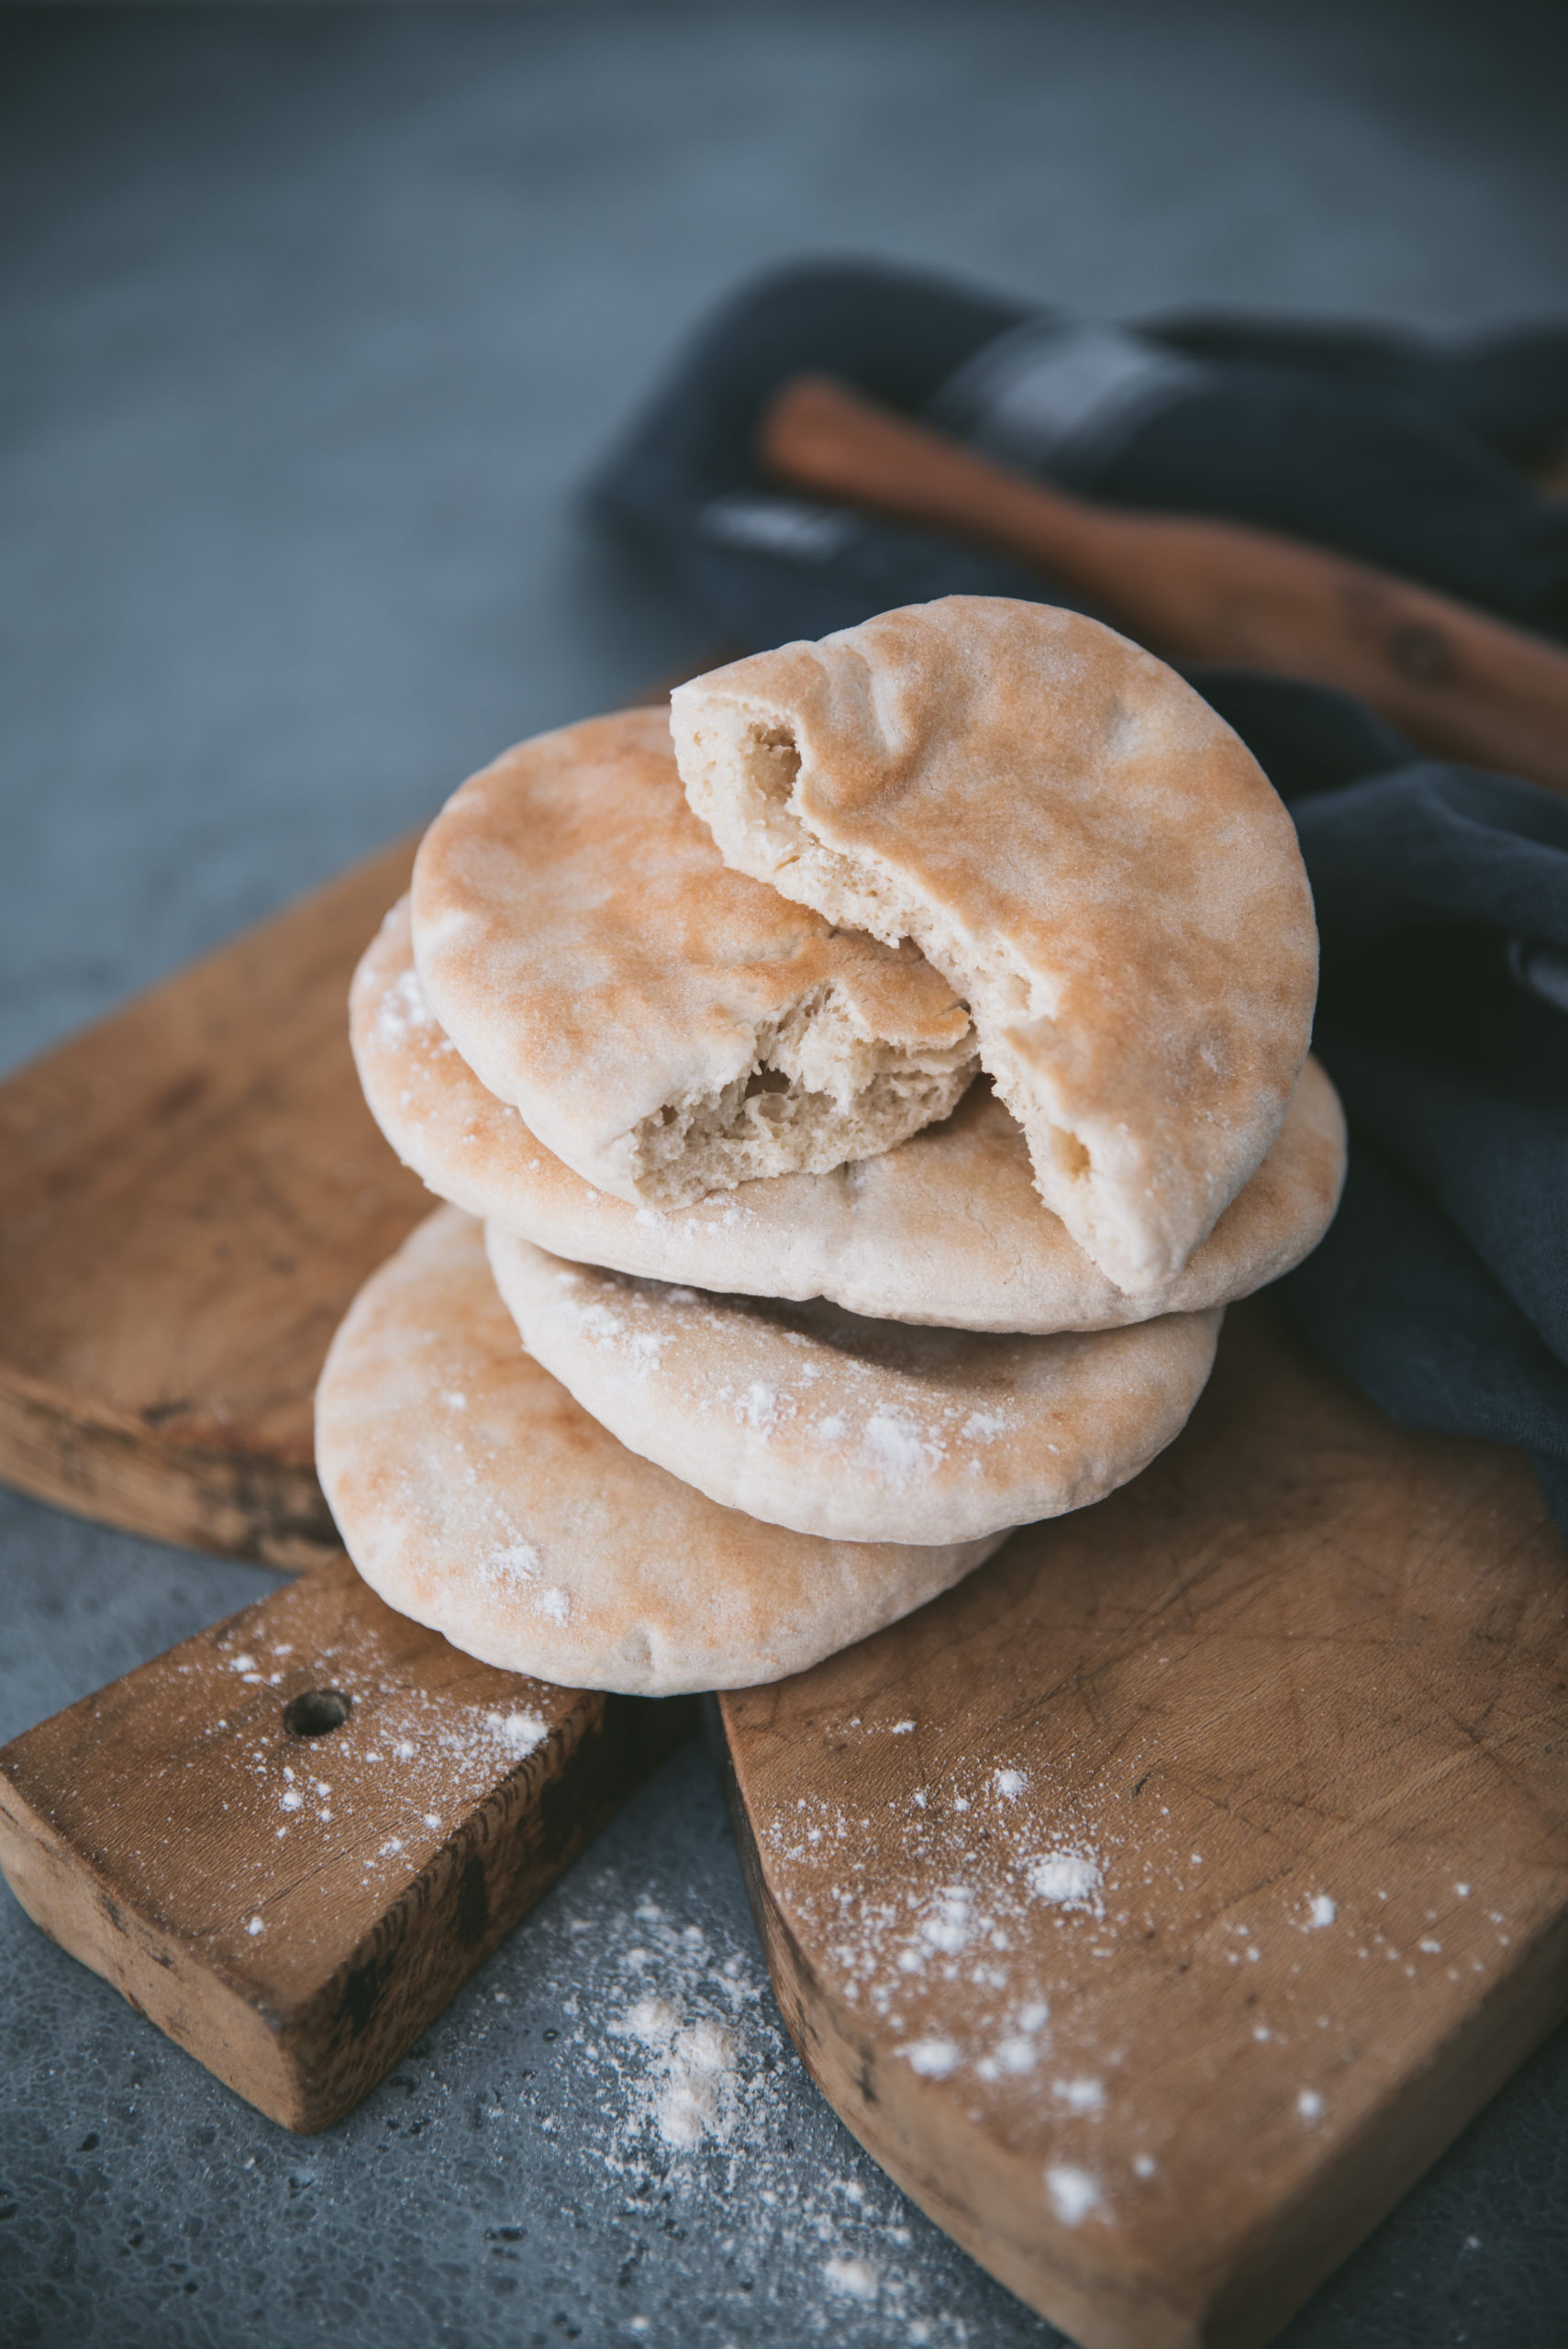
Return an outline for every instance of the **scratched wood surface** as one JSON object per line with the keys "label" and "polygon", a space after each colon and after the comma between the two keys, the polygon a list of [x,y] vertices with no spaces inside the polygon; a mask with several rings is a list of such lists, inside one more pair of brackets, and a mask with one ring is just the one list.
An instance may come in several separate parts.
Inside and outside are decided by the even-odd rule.
{"label": "scratched wood surface", "polygon": [[160,1539],[296,1569],[336,1556],[339,1548],[314,1474],[310,1397],[328,1338],[357,1287],[429,1208],[428,1196],[387,1149],[361,1100],[348,1046],[346,1000],[351,969],[386,909],[406,885],[416,842],[406,839],[46,1054],[0,1085],[0,1480],[72,1510]]}
{"label": "scratched wood surface", "polygon": [[1268,2341],[1568,2009],[1568,1557],[1519,1454],[1400,1431],[1293,1348],[1255,1307],[1231,1312],[1214,1382],[1184,1437],[1136,1483],[1095,1509],[1017,1536],[994,1563],[917,1616],[789,1682],[718,1699],[752,1898],[784,2014],[816,2079],[861,2142],[943,2228],[1085,2349],[1241,2349]]}

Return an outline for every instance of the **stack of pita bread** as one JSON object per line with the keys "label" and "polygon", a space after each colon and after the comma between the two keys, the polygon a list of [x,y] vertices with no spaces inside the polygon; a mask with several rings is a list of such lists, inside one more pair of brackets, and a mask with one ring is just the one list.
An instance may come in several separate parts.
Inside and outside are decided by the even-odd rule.
{"label": "stack of pita bread", "polygon": [[762,1682],[802,1668],[907,1612],[975,1566],[1018,1524],[1085,1506],[1137,1474],[1181,1429],[1208,1375],[1224,1305],[1285,1272],[1318,1241],[1339,1200],[1345,1136],[1334,1090],[1308,1054],[1317,933],[1291,820],[1240,740],[1165,666],[1094,621],[1029,603],[957,596],[738,662],[677,690],[670,707],[606,716],[522,744],[462,786],[439,815],[351,990],[352,1046],[369,1105],[395,1149],[446,1202],[361,1291],[335,1339],[317,1394],[317,1455],[323,1484],[355,1564],[389,1602],[489,1661],[562,1683],[653,1694]]}

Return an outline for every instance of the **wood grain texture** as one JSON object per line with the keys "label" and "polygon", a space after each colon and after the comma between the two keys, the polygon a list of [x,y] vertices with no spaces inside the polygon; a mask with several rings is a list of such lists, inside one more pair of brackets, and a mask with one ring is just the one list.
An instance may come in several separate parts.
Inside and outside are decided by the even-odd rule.
{"label": "wood grain texture", "polygon": [[311,1417],[313,1386],[331,1332],[359,1285],[429,1208],[428,1194],[395,1159],[364,1108],[348,1048],[346,998],[354,963],[409,875],[413,838],[390,848],[22,1070],[0,1087],[0,1480],[72,1510],[164,1540],[297,1568],[337,1555],[339,1544],[314,1475]]}
{"label": "wood grain texture", "polygon": [[1168,659],[1220,662],[1307,679],[1360,696],[1421,747],[1568,791],[1568,655],[1560,646],[1457,600],[1353,559],[1245,524],[1098,507],[991,460],[831,379],[802,376],[783,387],[762,422],[758,451],[773,473],[792,484],[995,547],[1085,595],[1148,648]]}
{"label": "wood grain texture", "polygon": [[1301,1355],[1251,1307],[1232,1314],[1214,1383],[1184,1436],[1139,1481],[1094,1510],[1025,1532],[965,1584],[907,1620],[790,1682],[718,1699],[755,1908],[785,2018],[817,2081],[868,2151],[981,2263],[1088,2349],[1241,2349],[1268,2341],[1568,2009],[1568,1559],[1520,1455],[1400,1431]]}
{"label": "wood grain texture", "polygon": [[[693,1707],[564,1690],[481,1664],[384,1606],[343,1562],[321,1569],[61,1712],[0,1750],[0,1865],[33,1920],[241,2096],[292,2131],[317,2131],[341,2117],[383,2076],[639,1782],[694,1725]],[[322,1690],[349,1699],[347,1720],[320,1735],[295,1734],[284,1709]]]}

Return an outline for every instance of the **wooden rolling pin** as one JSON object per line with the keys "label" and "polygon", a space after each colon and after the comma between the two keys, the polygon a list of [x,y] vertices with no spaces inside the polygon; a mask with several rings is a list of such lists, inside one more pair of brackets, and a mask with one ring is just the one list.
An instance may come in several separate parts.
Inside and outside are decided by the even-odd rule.
{"label": "wooden rolling pin", "polygon": [[785,384],[764,416],[758,447],[770,471],[790,484],[924,527],[979,540],[1045,571],[1116,618],[1134,638],[1169,658],[1224,662],[1305,678],[1359,696],[1419,746],[1450,758],[1520,775],[1552,788],[1568,791],[1568,654],[1526,631],[1363,563],[1245,525],[1098,507],[992,462],[828,379],[804,375]]}

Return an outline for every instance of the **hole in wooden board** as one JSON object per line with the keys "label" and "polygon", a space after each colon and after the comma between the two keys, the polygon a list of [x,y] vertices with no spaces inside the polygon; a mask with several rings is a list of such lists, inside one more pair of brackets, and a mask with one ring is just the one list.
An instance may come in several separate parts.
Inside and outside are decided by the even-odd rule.
{"label": "hole in wooden board", "polygon": [[285,1728],[293,1736],[304,1739],[320,1737],[339,1729],[348,1720],[351,1708],[351,1699],[338,1690],[317,1689],[300,1693],[284,1707],[283,1718]]}

